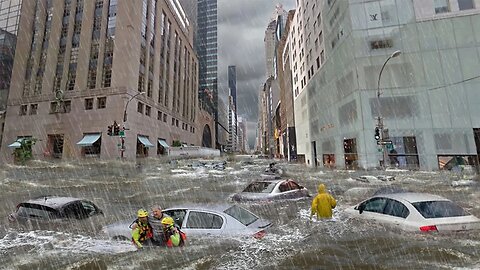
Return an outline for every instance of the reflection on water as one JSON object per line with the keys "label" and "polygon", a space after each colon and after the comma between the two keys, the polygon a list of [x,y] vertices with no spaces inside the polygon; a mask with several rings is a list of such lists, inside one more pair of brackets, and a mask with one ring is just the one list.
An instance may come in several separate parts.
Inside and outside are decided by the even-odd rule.
{"label": "reflection on water", "polygon": [[[412,172],[398,171],[388,172],[320,171],[293,164],[279,164],[285,171],[284,177],[292,178],[309,189],[313,196],[319,183],[325,183],[338,202],[333,219],[328,221],[310,221],[309,216],[310,199],[284,202],[253,204],[243,204],[262,217],[273,221],[274,225],[260,241],[251,237],[229,238],[189,238],[187,246],[181,249],[152,248],[137,252],[131,243],[112,241],[85,231],[81,233],[64,231],[16,231],[10,227],[5,217],[21,202],[45,194],[81,197],[94,201],[105,213],[101,226],[132,217],[137,209],[158,204],[166,208],[177,204],[190,203],[216,203],[231,202],[231,196],[240,191],[253,179],[258,179],[268,164],[268,160],[251,163],[229,162],[224,170],[202,167],[191,167],[190,161],[180,161],[175,164],[162,164],[155,160],[146,160],[141,166],[117,161],[91,164],[69,163],[52,164],[43,162],[35,163],[33,167],[12,166],[4,167],[0,173],[0,269],[170,269],[174,268],[195,269],[424,269],[477,269],[480,264],[480,237],[478,232],[447,234],[424,234],[395,231],[376,224],[349,218],[343,210],[373,194],[377,189],[388,186],[415,191],[435,193],[453,200],[473,214],[480,216],[480,190],[478,182],[464,179],[460,175],[434,172]],[[361,182],[356,177],[369,174],[374,175],[386,174],[395,176],[396,180]]]}

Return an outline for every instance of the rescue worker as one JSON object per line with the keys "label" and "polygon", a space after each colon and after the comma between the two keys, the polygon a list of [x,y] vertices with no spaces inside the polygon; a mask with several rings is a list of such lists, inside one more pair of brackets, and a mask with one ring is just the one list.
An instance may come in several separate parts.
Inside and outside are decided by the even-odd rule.
{"label": "rescue worker", "polygon": [[161,222],[163,226],[164,239],[164,243],[165,241],[167,247],[171,247],[184,246],[185,244],[186,237],[185,233],[182,232],[175,226],[174,221],[172,217],[166,216],[168,217],[163,218]]}
{"label": "rescue worker", "polygon": [[165,237],[164,236],[163,230],[163,226],[161,222],[164,217],[168,216],[162,213],[162,208],[159,206],[155,206],[153,207],[152,208],[152,214],[149,220],[150,225],[152,226],[153,232],[153,236],[152,241],[154,245],[159,246],[165,246],[166,244],[164,241]]}
{"label": "rescue worker", "polygon": [[153,236],[153,231],[148,219],[148,213],[145,209],[140,209],[137,213],[137,218],[133,223],[131,226],[132,230],[132,241],[138,249],[142,249],[145,244],[148,244]]}
{"label": "rescue worker", "polygon": [[318,192],[317,196],[313,199],[311,206],[311,211],[310,220],[314,214],[316,214],[317,220],[323,218],[332,218],[332,209],[336,207],[336,201],[331,194],[330,194],[326,191],[326,187],[323,183],[318,186]]}

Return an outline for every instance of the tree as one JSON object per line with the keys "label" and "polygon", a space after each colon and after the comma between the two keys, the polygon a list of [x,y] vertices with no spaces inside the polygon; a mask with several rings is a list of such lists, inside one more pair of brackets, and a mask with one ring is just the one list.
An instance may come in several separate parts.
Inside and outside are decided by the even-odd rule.
{"label": "tree", "polygon": [[181,147],[182,145],[180,141],[178,140],[174,140],[172,144],[172,147]]}
{"label": "tree", "polygon": [[29,160],[33,158],[32,148],[35,144],[37,140],[36,138],[23,138],[16,141],[20,143],[20,147],[16,148],[13,153],[15,162],[17,162],[23,165]]}

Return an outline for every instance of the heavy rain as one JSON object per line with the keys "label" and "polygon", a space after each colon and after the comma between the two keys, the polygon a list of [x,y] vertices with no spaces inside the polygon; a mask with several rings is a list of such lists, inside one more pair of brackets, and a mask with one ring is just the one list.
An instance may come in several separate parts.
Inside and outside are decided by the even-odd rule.
{"label": "heavy rain", "polygon": [[480,106],[479,84],[480,56],[480,0],[33,0],[0,0],[0,269],[480,269]]}

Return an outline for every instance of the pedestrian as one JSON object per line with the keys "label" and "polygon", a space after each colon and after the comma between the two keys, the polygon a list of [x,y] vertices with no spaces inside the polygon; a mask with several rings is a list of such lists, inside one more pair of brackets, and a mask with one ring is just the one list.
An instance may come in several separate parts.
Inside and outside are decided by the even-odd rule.
{"label": "pedestrian", "polygon": [[161,222],[163,226],[164,239],[164,243],[165,241],[167,247],[173,247],[184,246],[185,244],[186,236],[180,229],[175,226],[174,221],[172,217],[167,216],[163,218]]}
{"label": "pedestrian", "polygon": [[132,233],[132,241],[137,248],[139,249],[143,248],[144,245],[150,243],[153,236],[153,231],[148,219],[148,215],[149,215],[147,211],[143,209],[141,209],[137,211],[137,218],[131,226],[132,230],[131,235]]}
{"label": "pedestrian", "polygon": [[336,207],[336,201],[331,194],[330,194],[326,191],[326,187],[323,183],[318,186],[318,193],[314,199],[313,200],[311,206],[311,211],[310,220],[315,213],[318,221],[318,219],[327,218],[332,218],[332,209]]}
{"label": "pedestrian", "polygon": [[152,214],[149,220],[151,227],[152,225],[153,232],[153,236],[152,241],[154,245],[159,246],[165,246],[166,244],[164,240],[165,238],[163,230],[163,226],[161,222],[164,217],[168,216],[162,212],[162,208],[159,206],[155,206],[153,207],[152,208]]}

